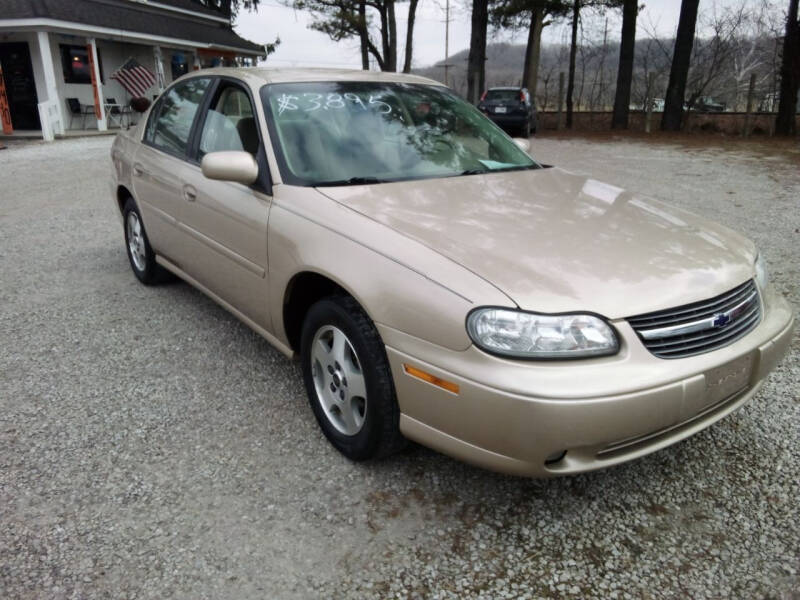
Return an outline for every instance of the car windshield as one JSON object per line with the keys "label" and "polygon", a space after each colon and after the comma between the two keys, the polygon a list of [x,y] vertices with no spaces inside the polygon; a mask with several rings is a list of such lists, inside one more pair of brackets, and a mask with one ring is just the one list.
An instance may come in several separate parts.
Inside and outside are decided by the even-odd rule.
{"label": "car windshield", "polygon": [[346,185],[465,175],[495,171],[540,168],[537,164],[504,133],[472,106],[441,86],[378,82],[315,82],[265,85],[261,92],[271,136],[284,183],[307,186]]}
{"label": "car windshield", "polygon": [[516,89],[497,89],[493,90],[489,90],[486,95],[485,100],[492,101],[506,102],[511,103],[516,102],[520,102],[521,96],[520,90]]}

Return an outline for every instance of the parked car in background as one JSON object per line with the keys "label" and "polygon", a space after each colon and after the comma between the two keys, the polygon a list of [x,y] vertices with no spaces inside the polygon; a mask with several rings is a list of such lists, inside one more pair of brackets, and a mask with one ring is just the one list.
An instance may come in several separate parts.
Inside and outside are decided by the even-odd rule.
{"label": "parked car in background", "polygon": [[[162,94],[136,128],[119,133],[112,147],[111,191],[133,273],[144,284],[156,283],[165,270],[179,276],[230,311],[289,357],[298,357],[312,411],[331,444],[353,461],[384,456],[401,448],[406,438],[483,467],[520,475],[551,476],[599,469],[637,458],[683,439],[721,419],[750,400],[789,347],[794,317],[788,304],[768,281],[763,259],[752,242],[725,227],[588,177],[544,166],[527,154],[527,140],[512,140],[485,117],[438,82],[411,75],[344,70],[248,69],[197,70],[178,79]],[[265,412],[279,397],[265,397]]]}
{"label": "parked car in background", "polygon": [[516,87],[495,87],[489,89],[482,94],[478,108],[499,126],[510,133],[527,138],[536,133],[537,127],[537,113],[529,92],[526,88]]}
{"label": "parked car in background", "polygon": [[697,99],[691,109],[697,112],[723,112],[727,109],[725,104],[717,101],[713,98],[704,96]]}

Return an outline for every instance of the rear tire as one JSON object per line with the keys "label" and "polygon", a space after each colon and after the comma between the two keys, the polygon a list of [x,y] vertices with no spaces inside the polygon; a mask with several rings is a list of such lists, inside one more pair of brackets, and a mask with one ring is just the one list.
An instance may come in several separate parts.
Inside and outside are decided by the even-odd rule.
{"label": "rear tire", "polygon": [[525,139],[529,139],[531,135],[531,125],[530,120],[527,120],[521,129],[521,134]]}
{"label": "rear tire", "polygon": [[336,295],[320,300],[309,309],[304,322],[301,337],[301,363],[305,385],[312,410],[323,432],[332,445],[349,459],[359,461],[387,456],[402,449],[406,442],[399,430],[399,410],[385,348],[373,323],[354,299],[348,296]]}
{"label": "rear tire", "polygon": [[131,197],[125,203],[123,209],[123,222],[126,250],[132,270],[139,281],[146,285],[153,285],[168,278],[166,271],[155,262],[155,255],[149,242],[139,210]]}

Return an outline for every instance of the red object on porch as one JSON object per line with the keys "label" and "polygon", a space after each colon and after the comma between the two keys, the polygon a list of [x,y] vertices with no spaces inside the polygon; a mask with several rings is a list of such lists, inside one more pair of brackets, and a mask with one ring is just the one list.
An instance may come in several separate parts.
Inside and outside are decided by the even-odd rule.
{"label": "red object on porch", "polygon": [[0,119],[2,122],[2,130],[4,134],[9,135],[13,133],[13,129],[10,112],[10,109],[7,98],[5,84],[2,71],[2,67],[0,67]]}
{"label": "red object on porch", "polygon": [[95,58],[92,44],[87,44],[87,51],[89,62],[89,66],[94,97],[94,108],[96,117],[98,121],[102,118],[99,93],[95,72]]}

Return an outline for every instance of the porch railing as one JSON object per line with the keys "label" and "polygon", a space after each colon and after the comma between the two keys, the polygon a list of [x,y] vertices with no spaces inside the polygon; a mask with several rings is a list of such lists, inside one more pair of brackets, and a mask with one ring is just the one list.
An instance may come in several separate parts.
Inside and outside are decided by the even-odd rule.
{"label": "porch railing", "polygon": [[46,101],[38,104],[38,109],[43,139],[46,141],[53,141],[56,135],[63,135],[65,129],[62,116],[59,105],[54,101]]}

